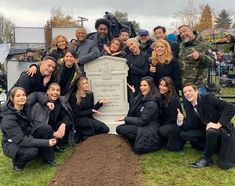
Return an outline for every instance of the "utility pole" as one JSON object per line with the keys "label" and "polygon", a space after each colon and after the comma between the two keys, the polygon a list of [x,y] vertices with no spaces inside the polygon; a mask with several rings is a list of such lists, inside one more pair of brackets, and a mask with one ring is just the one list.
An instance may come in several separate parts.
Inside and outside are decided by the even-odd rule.
{"label": "utility pole", "polygon": [[83,23],[84,21],[88,21],[88,19],[84,17],[78,16],[78,18],[77,22],[82,24],[81,25],[83,28]]}

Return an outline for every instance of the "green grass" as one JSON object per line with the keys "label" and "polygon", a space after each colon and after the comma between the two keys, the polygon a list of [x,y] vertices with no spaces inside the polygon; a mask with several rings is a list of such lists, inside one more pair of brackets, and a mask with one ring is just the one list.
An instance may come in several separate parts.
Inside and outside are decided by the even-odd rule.
{"label": "green grass", "polygon": [[[39,186],[48,185],[52,179],[56,171],[56,167],[52,167],[43,163],[41,159],[37,159],[33,161],[26,165],[26,166],[22,172],[17,172],[13,171],[12,167],[12,163],[10,159],[3,154],[2,148],[0,148],[0,185],[3,186],[23,186],[21,185],[28,186]],[[64,159],[70,154],[72,150],[70,148],[67,152],[59,154],[56,154],[56,159],[58,163],[63,163]],[[0,135],[0,139],[1,141],[1,137]]]}
{"label": "green grass", "polygon": [[[216,164],[216,163],[211,167],[204,168],[200,169],[196,169],[190,168],[189,164],[193,162],[198,160],[202,156],[202,152],[192,149],[188,143],[181,152],[170,152],[165,149],[161,149],[160,151],[143,155],[140,162],[142,173],[140,177],[141,183],[142,186],[155,186],[162,185],[160,186],[180,185],[190,186],[213,185],[213,186],[220,185],[235,185],[235,168],[225,171],[221,170]],[[212,158],[217,162],[218,157],[216,156]]]}

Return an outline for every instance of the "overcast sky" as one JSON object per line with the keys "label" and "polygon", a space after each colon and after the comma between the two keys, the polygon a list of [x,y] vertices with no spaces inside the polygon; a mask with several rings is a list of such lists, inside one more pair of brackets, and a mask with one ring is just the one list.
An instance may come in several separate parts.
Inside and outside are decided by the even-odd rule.
{"label": "overcast sky", "polygon": [[[153,28],[158,25],[165,25],[168,29],[172,28],[173,16],[177,11],[182,10],[183,6],[187,5],[188,0],[114,0],[116,1],[110,0],[0,0],[0,11],[5,17],[9,19],[17,26],[23,26],[43,27],[47,21],[50,17],[51,8],[60,6],[63,12],[72,16],[75,18],[78,16],[86,17],[89,21],[83,23],[88,29],[90,31],[94,31],[94,23],[97,18],[103,18],[104,12],[108,11],[113,13],[117,10],[123,12],[127,12],[129,20],[135,20],[140,23],[140,27],[147,30],[152,31]],[[223,0],[219,1],[215,0],[194,0],[195,6],[197,7],[204,4],[209,4],[212,9],[217,13],[223,9],[229,10],[233,16],[235,13],[235,6],[234,0]]]}

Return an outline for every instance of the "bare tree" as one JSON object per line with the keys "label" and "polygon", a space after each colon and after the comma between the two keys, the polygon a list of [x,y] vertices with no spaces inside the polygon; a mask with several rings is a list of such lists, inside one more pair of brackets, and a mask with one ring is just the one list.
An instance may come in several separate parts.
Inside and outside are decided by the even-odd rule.
{"label": "bare tree", "polygon": [[0,43],[7,42],[12,43],[14,40],[14,25],[11,21],[6,18],[0,13]]}
{"label": "bare tree", "polygon": [[188,0],[187,4],[179,11],[175,13],[173,17],[176,20],[172,23],[175,27],[179,27],[181,25],[188,25],[193,28],[198,24],[199,18],[199,12],[198,8],[196,8],[194,4],[194,0]]}

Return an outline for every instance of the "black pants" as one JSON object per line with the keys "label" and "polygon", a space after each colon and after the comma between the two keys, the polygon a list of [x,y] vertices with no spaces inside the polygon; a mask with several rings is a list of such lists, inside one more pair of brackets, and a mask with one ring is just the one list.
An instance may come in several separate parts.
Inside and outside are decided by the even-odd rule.
{"label": "black pants", "polygon": [[109,132],[109,127],[102,122],[93,118],[89,118],[83,117],[85,118],[81,118],[76,122],[76,126],[75,126],[77,133],[83,137],[84,138],[98,134],[104,134]]}
{"label": "black pants", "polygon": [[[41,125],[35,132],[34,130],[33,137],[43,139],[49,139],[53,138],[53,134],[54,132],[51,127],[50,125]],[[39,153],[45,162],[46,161],[53,161],[54,159],[54,147],[39,147]]]}
{"label": "black pants", "polygon": [[190,130],[186,131],[181,131],[180,136],[184,141],[189,141],[192,147],[198,150],[203,150],[205,149],[206,135],[206,131],[204,130]]}
{"label": "black pants", "polygon": [[198,130],[182,131],[181,133],[181,137],[186,140],[190,141],[190,142],[192,146],[193,147],[199,150],[204,150],[204,157],[207,158],[211,158],[212,155],[219,149],[219,145],[221,136],[220,130],[210,128],[212,129],[204,130]]}
{"label": "black pants", "polygon": [[182,150],[185,142],[184,141],[180,136],[180,128],[175,124],[167,124],[162,126],[161,125],[158,129],[158,132],[161,137],[164,140],[162,141],[166,141],[166,146],[169,150],[176,151]]}
{"label": "black pants", "polygon": [[20,148],[17,153],[16,156],[16,158],[12,160],[14,166],[18,166],[19,168],[23,168],[27,163],[35,158],[38,154],[38,148],[34,147],[30,147],[28,148]]}
{"label": "black pants", "polygon": [[207,158],[211,158],[214,153],[219,149],[220,145],[219,145],[221,141],[221,134],[219,129],[208,129],[206,132],[206,144],[204,153],[204,157]]}
{"label": "black pants", "polygon": [[117,134],[121,135],[122,137],[127,139],[132,145],[135,143],[136,136],[137,136],[138,127],[135,125],[130,125],[125,124],[117,126],[116,130]]}

